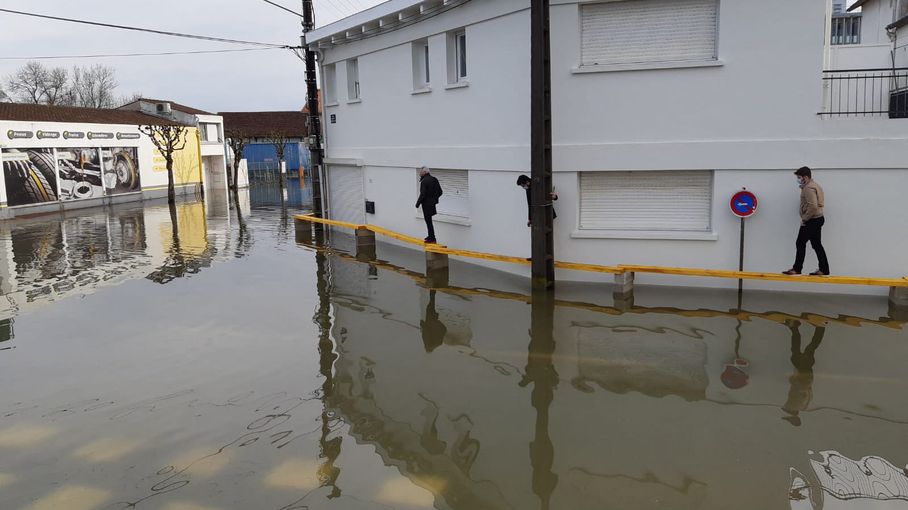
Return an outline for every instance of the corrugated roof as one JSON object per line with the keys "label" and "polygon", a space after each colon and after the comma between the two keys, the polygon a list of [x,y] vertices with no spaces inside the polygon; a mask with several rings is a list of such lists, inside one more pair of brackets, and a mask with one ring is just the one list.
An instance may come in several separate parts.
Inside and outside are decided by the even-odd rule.
{"label": "corrugated roof", "polygon": [[14,103],[0,103],[0,120],[28,122],[55,122],[134,125],[180,125],[180,123],[135,111],[130,110],[85,108]]}
{"label": "corrugated roof", "polygon": [[275,134],[290,137],[302,137],[307,135],[307,129],[306,125],[307,115],[299,111],[271,111],[269,112],[219,112],[218,115],[222,116],[224,123],[224,130],[227,135],[234,134],[234,136],[249,137],[267,137]]}
{"label": "corrugated roof", "polygon": [[215,115],[215,114],[205,111],[184,105],[168,100],[145,98],[143,97],[131,102],[123,106],[127,106],[139,102],[144,102],[156,104],[159,103],[169,103],[172,109],[178,111],[188,114],[195,115]]}

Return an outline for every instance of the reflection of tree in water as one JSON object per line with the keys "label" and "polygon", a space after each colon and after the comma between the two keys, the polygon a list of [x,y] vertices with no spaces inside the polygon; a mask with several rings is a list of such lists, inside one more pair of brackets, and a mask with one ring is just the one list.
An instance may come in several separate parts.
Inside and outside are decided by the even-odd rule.
{"label": "reflection of tree in water", "polygon": [[249,250],[253,243],[253,238],[243,215],[237,190],[233,190],[230,194],[232,199],[233,205],[237,219],[238,229],[237,241],[234,251],[234,258],[242,258]]}
{"label": "reflection of tree in water", "polygon": [[800,426],[801,422],[799,413],[807,409],[812,399],[813,369],[815,362],[815,353],[822,341],[825,333],[825,327],[815,326],[814,334],[810,343],[802,350],[802,340],[800,330],[801,323],[797,321],[788,321],[787,325],[791,333],[791,362],[796,371],[789,378],[790,387],[787,401],[781,409],[789,415],[782,418],[795,426]]}
{"label": "reflection of tree in water", "polygon": [[212,256],[210,247],[206,248],[201,254],[185,254],[181,244],[177,209],[175,204],[170,204],[170,213],[172,229],[172,242],[164,263],[145,278],[164,285],[178,278],[186,277],[200,272],[202,268],[210,267]]}

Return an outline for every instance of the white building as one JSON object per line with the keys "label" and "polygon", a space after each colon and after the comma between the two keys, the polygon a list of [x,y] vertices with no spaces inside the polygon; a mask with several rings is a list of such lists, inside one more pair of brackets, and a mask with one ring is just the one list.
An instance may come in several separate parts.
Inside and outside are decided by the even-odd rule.
{"label": "white building", "polygon": [[142,98],[119,108],[122,109],[140,111],[147,114],[172,119],[180,123],[198,127],[201,147],[201,158],[206,190],[219,190],[227,187],[226,162],[226,152],[224,142],[224,125],[223,118],[219,115],[165,100]]}
{"label": "white building", "polygon": [[[898,207],[908,178],[908,124],[888,118],[889,89],[863,91],[878,104],[869,115],[866,101],[840,89],[855,80],[832,80],[830,35],[832,4],[824,1],[628,0],[601,2],[554,0],[551,7],[551,54],[555,185],[558,193],[555,246],[557,260],[605,264],[641,264],[737,269],[739,221],[728,211],[731,194],[745,187],[759,195],[759,213],[748,221],[746,270],[776,272],[791,267],[798,225],[798,190],[792,170],[807,164],[827,192],[825,243],[834,273],[889,277],[906,275],[908,213]],[[453,247],[523,256],[530,253],[525,196],[515,180],[530,171],[530,14],[527,0],[469,1],[393,0],[310,33],[306,42],[320,51],[325,107],[328,211],[336,219],[371,223],[421,237],[424,226],[414,207],[416,192],[415,166],[428,165],[446,189],[437,216],[439,241]],[[737,282],[638,275],[638,282],[730,286]],[[589,279],[591,275],[561,272],[558,279]],[[879,62],[856,63],[852,68],[879,68]],[[752,287],[790,288],[783,284],[751,283]],[[364,201],[375,202],[375,214],[365,214]],[[846,288],[816,287],[824,291],[854,291]],[[525,268],[501,267],[523,273]]]}

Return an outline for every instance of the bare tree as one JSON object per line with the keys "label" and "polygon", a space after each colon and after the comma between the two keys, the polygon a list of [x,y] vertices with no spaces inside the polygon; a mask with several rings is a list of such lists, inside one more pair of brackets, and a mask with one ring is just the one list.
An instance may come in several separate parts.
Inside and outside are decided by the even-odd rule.
{"label": "bare tree", "polygon": [[69,75],[66,69],[60,67],[49,70],[46,74],[44,85],[44,103],[50,105],[60,105],[67,104],[69,85]]}
{"label": "bare tree", "polygon": [[274,147],[279,164],[279,181],[282,188],[284,187],[284,182],[283,165],[286,146],[288,142],[288,136],[278,132],[272,132],[266,136],[266,140]]}
{"label": "bare tree", "polygon": [[115,76],[116,72],[113,67],[98,64],[85,68],[77,66],[73,68],[69,97],[69,102],[74,106],[97,108],[112,108],[117,106],[114,92],[118,84]]}
{"label": "bare tree", "polygon": [[165,160],[168,179],[168,201],[171,206],[171,214],[175,215],[174,154],[186,148],[187,142],[188,126],[182,125],[145,125],[139,127],[140,131],[149,138]]}
{"label": "bare tree", "polygon": [[10,102],[11,98],[6,94],[6,92],[1,89],[0,90],[0,102]]}
{"label": "bare tree", "polygon": [[45,92],[45,83],[47,79],[48,73],[47,69],[40,63],[35,61],[31,61],[11,75],[7,80],[7,87],[15,100],[22,103],[39,104],[43,103]]}
{"label": "bare tree", "polygon": [[233,156],[232,175],[230,186],[234,191],[238,190],[238,178],[239,168],[243,155],[244,150],[246,145],[246,141],[241,134],[235,131],[229,130],[224,134]]}

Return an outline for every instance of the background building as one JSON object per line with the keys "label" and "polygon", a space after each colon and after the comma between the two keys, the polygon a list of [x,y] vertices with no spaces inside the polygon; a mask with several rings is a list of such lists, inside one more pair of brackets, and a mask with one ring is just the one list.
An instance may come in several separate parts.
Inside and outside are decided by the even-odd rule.
{"label": "background building", "polygon": [[[140,126],[173,123],[177,121],[128,110],[63,107],[26,104],[0,103],[0,155],[5,175],[0,185],[0,214],[3,218],[161,197],[167,194],[167,175],[165,163],[148,137],[140,132]],[[211,192],[225,186],[224,176],[217,177],[211,165],[207,180],[203,170],[202,147],[197,127],[188,127],[186,147],[175,154],[174,175],[178,194],[197,194],[205,184]]]}
{"label": "background building", "polygon": [[249,178],[254,180],[263,176],[255,174],[272,173],[280,167],[275,144],[284,141],[284,159],[287,173],[292,176],[301,176],[310,169],[309,152],[305,142],[308,131],[306,123],[307,113],[295,111],[274,111],[272,112],[220,112],[219,115],[223,117],[225,130],[229,137],[236,136],[246,141],[243,157],[245,161],[245,167],[250,174]]}

